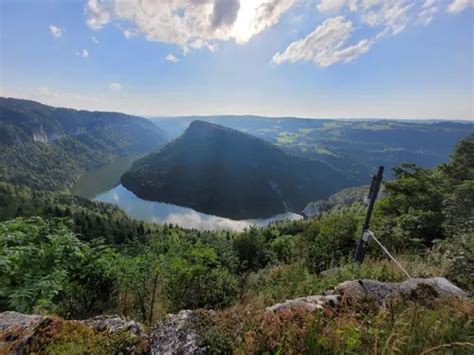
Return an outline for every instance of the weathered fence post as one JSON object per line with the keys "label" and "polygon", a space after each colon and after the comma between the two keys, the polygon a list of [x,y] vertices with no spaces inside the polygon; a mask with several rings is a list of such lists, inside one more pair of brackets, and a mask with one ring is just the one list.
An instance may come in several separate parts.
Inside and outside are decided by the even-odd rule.
{"label": "weathered fence post", "polygon": [[383,176],[384,167],[380,166],[376,175],[373,176],[368,196],[369,203],[368,205],[367,212],[361,234],[354,257],[354,261],[361,262],[364,260],[368,238],[369,236],[368,234],[371,216],[373,211],[373,208],[379,192]]}

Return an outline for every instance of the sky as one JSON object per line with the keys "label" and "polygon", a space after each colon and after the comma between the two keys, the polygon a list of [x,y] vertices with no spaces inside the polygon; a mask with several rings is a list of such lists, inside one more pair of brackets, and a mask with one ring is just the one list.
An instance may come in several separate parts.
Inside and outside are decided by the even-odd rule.
{"label": "sky", "polygon": [[103,0],[0,0],[0,96],[32,99],[49,105],[91,110],[117,111],[146,116],[245,114],[318,118],[365,118],[454,119],[474,120],[473,63],[474,0]]}

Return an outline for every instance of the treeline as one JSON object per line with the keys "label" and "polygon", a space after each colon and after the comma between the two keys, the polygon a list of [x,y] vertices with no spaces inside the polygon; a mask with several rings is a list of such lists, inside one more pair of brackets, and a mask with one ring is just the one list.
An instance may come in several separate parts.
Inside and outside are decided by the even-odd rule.
{"label": "treeline", "polygon": [[138,239],[143,240],[149,230],[163,228],[157,225],[145,223],[128,217],[124,211],[117,207],[110,204],[93,201],[63,192],[54,192],[33,190],[26,187],[0,182],[0,220],[6,220],[17,217],[42,216],[46,218],[58,217],[71,219],[73,223],[71,227],[81,240],[89,241],[102,237],[107,243],[117,245],[123,244],[127,240]]}
{"label": "treeline", "polygon": [[[320,293],[342,281],[356,277],[374,278],[383,281],[400,281],[405,276],[392,265],[375,245],[370,245],[369,258],[363,265],[353,264],[351,259],[366,209],[360,204],[332,209],[317,218],[302,221],[280,222],[261,228],[251,228],[241,233],[186,230],[175,226],[143,224],[129,219],[119,210],[109,205],[90,202],[69,196],[33,192],[27,189],[2,185],[2,190],[22,201],[31,201],[31,205],[25,204],[23,214],[42,217],[21,217],[0,223],[0,311],[9,309],[27,313],[44,311],[59,314],[68,318],[83,318],[102,313],[119,313],[149,324],[168,313],[184,309],[210,308],[232,313],[228,306],[233,305],[249,323],[239,325],[257,329],[245,312],[260,312],[265,306],[294,297]],[[372,227],[374,232],[390,250],[394,252],[413,276],[448,275],[449,279],[472,294],[474,274],[474,135],[459,143],[449,163],[430,170],[407,164],[394,170],[395,180],[385,183],[385,197],[376,203]],[[82,229],[80,220],[73,217],[81,211],[109,222],[110,233],[122,233],[121,238],[113,237],[114,245],[95,238],[103,233],[103,225],[91,223],[88,229]],[[455,342],[465,332],[466,322],[459,317],[459,323],[449,324],[450,334],[445,336]],[[44,201],[63,212],[63,218],[50,218],[43,206]],[[391,332],[382,322],[371,331]],[[215,340],[219,345],[225,331],[219,330]],[[225,346],[239,340],[226,335]],[[15,213],[15,206],[10,206],[1,213]],[[423,327],[429,323],[427,319],[417,326]],[[265,349],[272,349],[269,345],[259,344]],[[120,228],[129,228],[125,233]],[[462,324],[462,330],[455,325]]]}

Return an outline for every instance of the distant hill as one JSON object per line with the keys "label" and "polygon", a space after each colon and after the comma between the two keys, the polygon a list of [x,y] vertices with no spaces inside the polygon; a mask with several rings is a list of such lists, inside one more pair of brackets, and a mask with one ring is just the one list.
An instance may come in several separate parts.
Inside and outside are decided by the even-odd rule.
{"label": "distant hill", "polygon": [[0,98],[0,180],[23,185],[38,189],[53,190],[64,189],[71,186],[84,171],[110,161],[115,158],[135,153],[146,153],[156,149],[166,142],[165,133],[147,119],[127,115],[119,113],[82,111],[48,106],[32,101],[9,98]]}
{"label": "distant hill", "polygon": [[151,119],[155,124],[168,132],[171,137],[179,136],[194,119],[218,124],[254,135],[280,147],[290,153],[323,161],[340,170],[351,173],[364,181],[370,180],[370,174],[374,172],[379,165],[384,165],[386,169],[386,178],[391,178],[391,168],[406,162],[411,162],[424,167],[430,167],[446,162],[456,143],[465,138],[474,132],[474,123],[465,121],[389,120],[308,119],[288,117],[233,116],[186,116],[182,117],[164,117]]}
{"label": "distant hill", "polygon": [[360,184],[357,179],[334,168],[323,162],[290,155],[279,148],[256,137],[225,127],[201,121],[193,121],[182,135],[158,151],[138,160],[128,172],[121,177],[122,184],[142,198],[186,206],[205,213],[237,219],[259,218],[268,217],[286,211],[301,211],[308,202],[325,198],[344,187]]}

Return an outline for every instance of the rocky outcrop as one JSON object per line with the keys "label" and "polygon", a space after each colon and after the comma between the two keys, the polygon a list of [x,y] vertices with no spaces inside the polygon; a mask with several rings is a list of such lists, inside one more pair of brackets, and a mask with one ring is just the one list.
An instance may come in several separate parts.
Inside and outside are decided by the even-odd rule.
{"label": "rocky outcrop", "polygon": [[446,278],[439,277],[426,279],[420,278],[411,278],[399,283],[386,283],[373,280],[361,280],[347,281],[340,284],[335,288],[335,292],[340,295],[347,298],[354,299],[368,298],[373,300],[379,304],[383,304],[387,299],[401,297],[413,296],[417,293],[423,292],[423,290],[431,290],[431,297],[455,297],[464,298],[468,295],[462,290],[447,280]]}
{"label": "rocky outcrop", "polygon": [[320,295],[313,296],[308,296],[286,301],[282,303],[279,303],[267,308],[267,311],[278,312],[286,309],[290,309],[301,308],[310,311],[322,310],[326,308],[335,306],[339,299],[337,295],[326,295],[328,296]]}
{"label": "rocky outcrop", "polygon": [[[94,348],[100,353],[138,354],[146,352],[152,354],[204,354],[210,352],[208,337],[210,329],[218,324],[220,313],[206,310],[183,310],[175,314],[170,314],[164,320],[158,321],[148,334],[141,324],[119,316],[102,316],[80,321],[66,321],[56,317],[47,317],[9,312],[0,313],[0,354],[27,354],[30,350],[41,353],[48,346],[64,338],[71,343],[71,330],[78,334],[74,341],[81,341],[86,334],[86,338],[96,337],[100,339],[93,344],[100,347],[105,343],[115,344],[113,348]],[[402,282],[386,283],[373,280],[354,280],[341,283],[326,295],[316,295],[298,298],[280,303],[267,308],[266,316],[278,316],[300,311],[307,312],[321,311],[326,314],[345,302],[372,300],[372,304],[381,308],[388,300],[396,298],[420,299],[430,301],[436,298],[445,297],[465,298],[468,294],[444,278],[412,278]],[[62,328],[62,333],[57,332]]]}
{"label": "rocky outcrop", "polygon": [[173,315],[169,315],[164,321],[157,323],[150,333],[150,354],[206,354],[206,348],[201,345],[202,337],[200,317],[196,315],[196,311],[187,310],[183,310],[178,313]]}
{"label": "rocky outcrop", "polygon": [[370,300],[381,307],[389,299],[405,297],[428,297],[432,298],[445,297],[467,298],[467,293],[460,289],[445,278],[439,277],[426,279],[420,278],[411,278],[405,281],[396,283],[386,283],[373,280],[356,280],[346,281],[336,286],[334,290],[328,295],[319,295],[304,297],[286,301],[267,308],[267,312],[277,312],[288,309],[304,309],[310,311],[322,310],[333,307],[343,300],[347,301]]}
{"label": "rocky outcrop", "polygon": [[38,315],[27,315],[16,312],[8,311],[6,312],[0,313],[0,354],[18,354],[22,353],[22,349],[30,342],[37,329],[49,319]]}
{"label": "rocky outcrop", "polygon": [[99,316],[82,321],[82,323],[91,328],[97,332],[105,332],[108,334],[112,334],[125,331],[129,333],[134,336],[141,337],[146,337],[147,335],[143,326],[139,323],[125,318],[117,315],[118,316]]}
{"label": "rocky outcrop", "polygon": [[[27,315],[16,312],[7,311],[0,314],[0,354],[11,354],[42,353],[50,346],[63,341],[81,344],[85,340],[90,342],[89,346],[96,346],[95,350],[99,352],[107,352],[112,346],[116,346],[112,352],[118,352],[124,354],[138,354],[146,352],[148,348],[148,337],[142,325],[118,316],[109,317],[105,316],[97,317],[83,321],[65,320],[58,317],[47,317],[36,315]],[[101,347],[105,340],[115,344],[108,348]]]}

